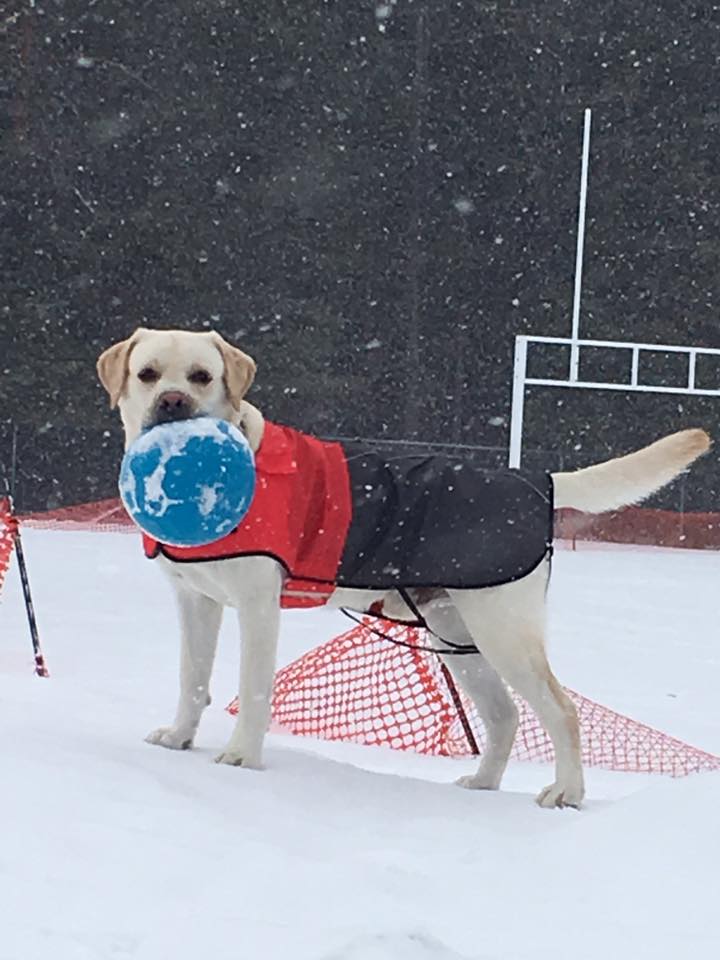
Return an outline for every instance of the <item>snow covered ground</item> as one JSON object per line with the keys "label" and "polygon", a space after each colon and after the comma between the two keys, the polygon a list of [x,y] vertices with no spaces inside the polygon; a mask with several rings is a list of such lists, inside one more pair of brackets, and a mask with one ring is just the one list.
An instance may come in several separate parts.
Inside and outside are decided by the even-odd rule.
{"label": "snow covered ground", "polygon": [[[4,588],[0,613],[0,825],[0,960],[409,960],[654,960],[720,957],[717,911],[720,868],[720,774],[704,774],[679,780],[588,771],[588,804],[584,811],[540,811],[531,799],[551,773],[537,764],[514,764],[500,793],[465,792],[449,781],[472,768],[472,761],[427,758],[362,747],[270,736],[266,771],[250,772],[211,763],[229,733],[231,721],[223,709],[234,693],[238,658],[234,618],[225,617],[211,706],[193,752],[169,752],[143,743],[144,733],[170,719],[174,708],[177,649],[172,599],[157,568],[143,558],[135,536],[31,531],[24,534],[30,573],[51,680],[33,678],[19,585],[14,567]],[[596,700],[719,754],[720,641],[717,612],[720,563],[713,553],[587,546],[576,553],[558,550],[551,594],[551,659],[562,682]],[[341,614],[315,610],[283,616],[282,662],[348,628]]]}

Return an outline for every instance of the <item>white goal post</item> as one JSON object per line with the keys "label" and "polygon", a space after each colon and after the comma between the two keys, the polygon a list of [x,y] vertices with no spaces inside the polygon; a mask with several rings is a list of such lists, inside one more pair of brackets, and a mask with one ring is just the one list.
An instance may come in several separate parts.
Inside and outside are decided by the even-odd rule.
{"label": "white goal post", "polygon": [[[522,456],[525,393],[528,386],[687,395],[694,396],[720,396],[720,388],[706,388],[696,386],[696,365],[698,356],[720,356],[720,349],[690,346],[654,344],[633,342],[580,339],[580,314],[590,152],[591,110],[587,107],[584,111],[579,193],[575,274],[571,326],[571,334],[569,338],[521,335],[515,337],[509,452],[509,468],[519,468]],[[579,371],[582,348],[602,348],[615,351],[627,351],[629,355],[628,379],[618,382],[591,381],[582,379]],[[681,354],[687,357],[686,379],[684,385],[657,385],[639,382],[640,357],[643,352]],[[528,361],[528,346],[533,343],[555,345],[560,348],[569,348],[569,360],[567,377],[527,377]]]}
{"label": "white goal post", "polygon": [[[518,335],[515,339],[509,454],[509,467],[516,468],[521,465],[524,418],[525,389],[529,386],[669,394],[697,396],[720,396],[720,388],[696,387],[696,364],[698,356],[711,356],[720,357],[720,349],[688,346],[654,344],[614,341],[584,340],[569,338]],[[629,352],[629,379],[616,382],[591,381],[582,379],[580,375],[580,358],[582,349],[587,347]],[[683,354],[687,357],[686,379],[684,384],[668,385],[645,384],[640,382],[639,373],[640,357],[643,352]],[[527,377],[528,347],[531,343],[551,344],[570,348],[570,362],[567,378]]]}

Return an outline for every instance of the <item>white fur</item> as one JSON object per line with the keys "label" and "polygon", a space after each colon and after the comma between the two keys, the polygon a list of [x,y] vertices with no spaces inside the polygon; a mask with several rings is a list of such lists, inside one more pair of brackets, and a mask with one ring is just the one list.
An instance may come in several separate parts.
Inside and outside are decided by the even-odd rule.
{"label": "white fur", "polygon": [[[545,598],[548,570],[545,562],[526,578],[497,587],[475,590],[448,590],[445,597],[421,608],[432,629],[452,642],[475,643],[481,656],[443,657],[457,682],[474,703],[487,729],[488,746],[475,775],[461,779],[462,786],[477,789],[498,789],[517,728],[517,713],[504,681],[526,699],[551,737],[556,753],[555,781],[539,793],[537,800],[542,807],[580,806],[584,792],[576,711],[550,670],[545,651]],[[217,761],[250,767],[261,766],[263,741],[270,717],[270,702],[276,657],[283,569],[268,557],[249,557],[199,563],[176,564],[162,556],[158,560],[174,584],[181,620],[180,697],[173,724],[149,734],[148,742],[176,749],[190,748],[209,697],[209,685],[222,609],[226,606],[237,608],[242,636],[238,718],[229,741]],[[255,450],[261,444],[263,420],[258,410],[221,387],[227,379],[222,363],[235,362],[253,362],[212,334],[143,330],[124,344],[109,349],[99,361],[100,376],[112,397],[117,395],[128,444],[135,438],[163,391],[184,391],[197,411],[231,420],[242,427]],[[640,501],[674,478],[710,446],[707,436],[702,430],[687,430],[665,438],[633,454],[572,473],[554,473],[556,506],[599,512]],[[337,589],[330,599],[331,605],[364,609],[384,595],[380,592]],[[187,379],[189,371],[200,366],[213,372],[213,383],[201,389]],[[151,362],[161,376],[151,388],[137,380],[136,372]],[[396,614],[408,614],[401,601],[385,598]],[[125,364],[125,374],[116,365]]]}

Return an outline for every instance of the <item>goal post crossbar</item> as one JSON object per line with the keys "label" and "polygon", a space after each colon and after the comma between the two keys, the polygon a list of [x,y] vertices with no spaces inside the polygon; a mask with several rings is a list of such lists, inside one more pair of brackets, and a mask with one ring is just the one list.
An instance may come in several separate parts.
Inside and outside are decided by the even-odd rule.
{"label": "goal post crossbar", "polygon": [[[515,342],[509,452],[509,467],[518,468],[521,462],[524,419],[524,406],[526,387],[532,386],[699,396],[720,396],[720,388],[697,387],[696,381],[697,356],[711,356],[720,357],[720,349],[702,347],[619,341],[613,341],[525,335],[516,335]],[[580,376],[580,355],[583,348],[599,348],[629,352],[630,366],[628,379],[617,382],[585,380]],[[685,355],[687,359],[686,379],[684,385],[662,385],[641,383],[639,373],[640,357],[642,353],[668,353]],[[570,362],[567,376],[563,378],[547,377],[528,377],[528,348],[531,343],[548,344],[570,348]]]}

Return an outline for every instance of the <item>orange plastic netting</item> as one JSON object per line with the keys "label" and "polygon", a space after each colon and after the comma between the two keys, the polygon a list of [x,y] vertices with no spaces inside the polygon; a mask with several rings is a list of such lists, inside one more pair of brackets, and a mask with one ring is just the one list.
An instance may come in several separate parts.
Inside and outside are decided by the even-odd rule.
{"label": "orange plastic netting", "polygon": [[[467,756],[473,752],[449,685],[436,655],[393,645],[373,632],[376,623],[359,626],[304,655],[277,672],[271,711],[275,729],[303,736],[393,747],[432,755]],[[720,769],[720,757],[714,756],[605,707],[567,689],[577,709],[581,727],[584,764],[617,771],[655,773],[682,776],[698,771]],[[520,723],[512,756],[519,760],[552,761],[554,756],[551,741],[525,702],[516,696]],[[433,642],[422,630],[382,622],[384,633],[406,643],[428,645]],[[484,746],[484,728],[471,703],[461,695],[464,711],[480,752]],[[237,713],[237,700],[228,705],[229,712]]]}
{"label": "orange plastic netting", "polygon": [[1,590],[9,565],[15,539],[15,534],[17,527],[17,522],[12,514],[10,506],[10,502],[8,498],[0,498],[0,590]]}
{"label": "orange plastic netting", "polygon": [[[376,745],[434,755],[465,756],[473,752],[468,734],[455,702],[452,689],[436,655],[393,645],[373,632],[374,623],[361,625],[322,645],[277,672],[272,706],[274,727],[298,735]],[[720,769],[720,758],[629,718],[568,689],[579,713],[584,764],[618,771],[656,773],[681,776],[694,772]],[[135,529],[117,500],[111,500],[23,518],[22,523],[49,529],[128,531]],[[549,738],[523,700],[516,698],[521,720],[512,756],[522,760],[551,761],[554,753]],[[0,588],[12,555],[16,522],[7,500],[0,498]],[[432,644],[420,631],[401,625],[382,623],[382,631],[403,642],[421,646]],[[470,702],[460,696],[467,724],[480,752],[484,745],[484,729]],[[236,701],[228,706],[230,713],[238,711]]]}

